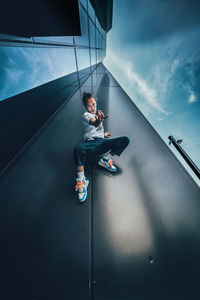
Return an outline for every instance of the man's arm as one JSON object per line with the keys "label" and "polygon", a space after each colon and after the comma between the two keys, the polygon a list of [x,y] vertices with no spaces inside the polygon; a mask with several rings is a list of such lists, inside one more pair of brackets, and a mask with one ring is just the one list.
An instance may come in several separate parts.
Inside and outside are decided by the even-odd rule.
{"label": "man's arm", "polygon": [[105,120],[105,119],[109,117],[107,116],[105,116],[101,110],[98,110],[96,114],[95,118],[91,118],[89,121],[89,124],[94,126],[97,127],[99,126],[101,122]]}

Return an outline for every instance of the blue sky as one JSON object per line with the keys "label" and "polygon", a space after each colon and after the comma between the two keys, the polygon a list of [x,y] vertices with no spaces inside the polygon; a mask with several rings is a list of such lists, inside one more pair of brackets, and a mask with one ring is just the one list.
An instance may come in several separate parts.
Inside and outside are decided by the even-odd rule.
{"label": "blue sky", "polygon": [[[107,55],[103,62],[113,75],[156,130],[166,143],[168,143],[168,136],[171,135],[178,139],[183,139],[182,146],[200,169],[200,73],[200,3],[194,0],[137,0],[133,1],[129,0],[122,1],[118,0],[114,0],[113,15],[113,25],[107,37]],[[170,147],[173,151],[186,166],[172,145]]]}

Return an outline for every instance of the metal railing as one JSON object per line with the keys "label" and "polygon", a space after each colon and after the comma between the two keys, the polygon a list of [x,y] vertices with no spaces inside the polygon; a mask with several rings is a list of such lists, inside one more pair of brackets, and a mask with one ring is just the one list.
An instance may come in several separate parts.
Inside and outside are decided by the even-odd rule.
{"label": "metal railing", "polygon": [[184,150],[180,145],[180,144],[182,141],[183,140],[178,140],[176,141],[173,136],[169,136],[169,141],[170,139],[169,146],[172,143],[184,159],[188,164],[193,171],[200,180],[200,170],[195,164]]}

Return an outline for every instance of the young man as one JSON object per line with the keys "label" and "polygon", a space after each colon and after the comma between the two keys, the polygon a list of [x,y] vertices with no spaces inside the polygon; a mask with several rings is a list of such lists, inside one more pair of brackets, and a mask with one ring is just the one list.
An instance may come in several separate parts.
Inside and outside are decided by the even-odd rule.
{"label": "young man", "polygon": [[81,203],[85,201],[87,196],[87,187],[90,181],[85,177],[84,170],[84,166],[86,159],[90,157],[100,155],[104,156],[98,161],[99,165],[105,168],[111,172],[116,172],[117,170],[116,166],[114,166],[112,159],[112,155],[120,155],[129,144],[129,138],[125,136],[112,139],[109,139],[112,133],[108,132],[104,132],[103,121],[107,118],[101,110],[97,110],[97,106],[95,98],[91,93],[83,93],[83,103],[86,109],[86,111],[83,115],[84,136],[85,142],[77,145],[74,150],[74,161],[76,166],[77,174],[76,184],[75,189],[78,193],[78,198]]}

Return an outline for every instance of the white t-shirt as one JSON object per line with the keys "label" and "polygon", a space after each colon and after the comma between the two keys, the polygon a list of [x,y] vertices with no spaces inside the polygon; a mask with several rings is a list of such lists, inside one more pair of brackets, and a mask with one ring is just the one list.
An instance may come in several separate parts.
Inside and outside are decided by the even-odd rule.
{"label": "white t-shirt", "polygon": [[104,128],[102,123],[102,121],[98,127],[93,126],[95,125],[91,125],[90,126],[89,121],[91,118],[95,118],[95,114],[90,113],[86,111],[83,115],[82,118],[82,120],[84,128],[84,139],[87,140],[93,140],[95,138],[104,138]]}

